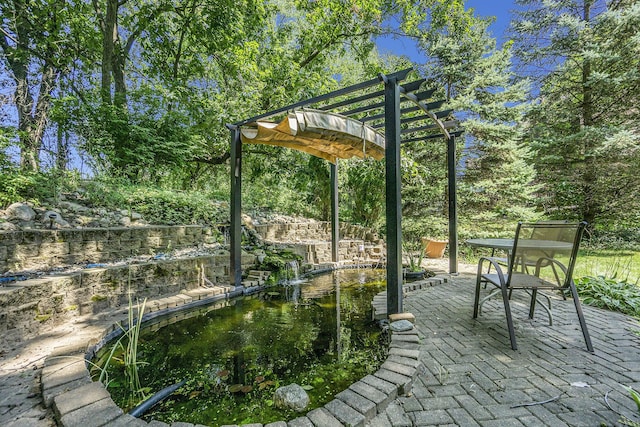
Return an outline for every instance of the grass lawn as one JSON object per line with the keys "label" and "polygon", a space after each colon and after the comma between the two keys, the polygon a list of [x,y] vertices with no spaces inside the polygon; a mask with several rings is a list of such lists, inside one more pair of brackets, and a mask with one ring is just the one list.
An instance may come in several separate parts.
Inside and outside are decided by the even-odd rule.
{"label": "grass lawn", "polygon": [[614,278],[618,280],[623,280],[632,283],[640,284],[640,251],[620,250],[605,250],[585,249],[580,251],[576,263],[574,274],[574,278],[578,278],[586,276],[603,276],[607,278]]}

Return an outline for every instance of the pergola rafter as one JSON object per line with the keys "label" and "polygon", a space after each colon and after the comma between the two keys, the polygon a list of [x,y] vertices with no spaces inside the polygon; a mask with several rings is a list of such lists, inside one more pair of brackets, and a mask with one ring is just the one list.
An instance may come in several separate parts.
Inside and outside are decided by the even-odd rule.
{"label": "pergola rafter", "polygon": [[[449,209],[450,273],[457,273],[457,230],[455,156],[455,140],[462,132],[457,121],[452,119],[452,110],[437,110],[446,104],[445,100],[433,100],[436,89],[421,89],[426,79],[420,79],[402,84],[412,69],[406,69],[357,84],[264,113],[227,126],[231,132],[231,283],[237,286],[241,285],[241,179],[243,142],[276,145],[300,150],[331,161],[332,198],[332,254],[334,263],[338,261],[338,218],[337,159],[373,155],[380,149],[384,152],[386,173],[387,267],[387,306],[389,314],[402,311],[402,278],[400,164],[400,144],[444,138],[448,145],[447,155],[448,173]],[[385,85],[382,90],[370,90],[381,84]],[[283,117],[282,123],[267,120]],[[401,107],[409,102],[412,106]]]}

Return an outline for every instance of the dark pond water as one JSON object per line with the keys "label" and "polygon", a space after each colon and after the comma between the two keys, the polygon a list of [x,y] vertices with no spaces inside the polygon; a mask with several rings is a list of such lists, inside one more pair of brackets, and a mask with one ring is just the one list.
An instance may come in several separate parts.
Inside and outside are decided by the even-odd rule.
{"label": "dark pond water", "polygon": [[[185,319],[170,324],[166,319],[144,328],[140,336],[138,354],[140,382],[147,396],[184,379],[187,383],[169,398],[149,411],[143,418],[161,420],[167,422],[182,421],[213,426],[257,422],[265,423],[295,418],[301,414],[274,408],[273,395],[277,387],[297,383],[307,389],[311,402],[309,409],[322,406],[352,383],[377,369],[386,356],[385,338],[376,324],[371,321],[371,302],[374,295],[384,289],[386,276],[383,270],[341,270],[312,278],[307,283],[269,288],[265,292],[228,301],[224,307],[206,307],[179,316]],[[110,391],[115,401],[123,408],[131,409],[131,394],[124,385],[127,381],[122,364],[114,360],[109,367]]]}

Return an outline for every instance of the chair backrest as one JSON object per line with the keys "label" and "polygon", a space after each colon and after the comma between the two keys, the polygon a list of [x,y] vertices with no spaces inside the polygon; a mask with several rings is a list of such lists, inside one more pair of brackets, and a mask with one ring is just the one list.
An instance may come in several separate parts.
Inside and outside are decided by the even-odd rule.
{"label": "chair backrest", "polygon": [[543,268],[552,267],[558,281],[558,274],[555,268],[559,268],[562,272],[563,279],[558,287],[568,286],[572,278],[576,257],[586,222],[572,223],[564,221],[545,221],[533,223],[518,223],[513,247],[510,254],[509,267],[509,277],[514,273],[522,273],[544,277]]}

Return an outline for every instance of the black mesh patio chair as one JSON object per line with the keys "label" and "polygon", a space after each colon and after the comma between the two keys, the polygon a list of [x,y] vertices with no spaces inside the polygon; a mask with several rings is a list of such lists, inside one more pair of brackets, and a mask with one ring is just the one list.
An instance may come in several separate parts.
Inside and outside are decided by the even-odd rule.
{"label": "black mesh patio chair", "polygon": [[[541,222],[537,223],[518,223],[513,246],[508,255],[508,262],[506,266],[501,264],[495,257],[481,257],[478,264],[473,318],[477,318],[485,301],[499,294],[502,296],[512,348],[516,350],[517,346],[510,306],[511,292],[515,290],[526,290],[531,298],[529,310],[529,319],[533,318],[538,298],[542,296],[548,300],[548,307],[542,304],[549,317],[549,323],[552,324],[551,299],[539,290],[557,290],[572,295],[586,345],[589,351],[593,353],[593,349],[575,285],[572,277],[580,242],[586,223]],[[486,297],[480,299],[481,286],[483,283],[495,286]],[[494,269],[493,273],[482,271],[491,271],[486,268],[487,264]]]}
{"label": "black mesh patio chair", "polygon": [[[565,220],[547,220],[545,221],[539,221],[535,223],[530,238],[541,240],[558,240],[572,242],[573,240],[573,236],[563,228],[557,227],[546,227],[546,225],[553,224],[568,224],[569,222]],[[529,258],[532,261],[519,260],[518,264],[519,268],[525,270],[529,267],[535,267],[535,263],[536,259],[530,255]],[[542,267],[550,266],[559,285],[561,284],[561,279],[556,269],[555,264],[551,262],[547,262]],[[505,257],[494,257],[493,252],[491,258],[495,260],[502,266],[508,266],[509,258]],[[553,251],[541,251],[539,253],[544,256],[553,258]],[[489,264],[489,273],[491,266]]]}

